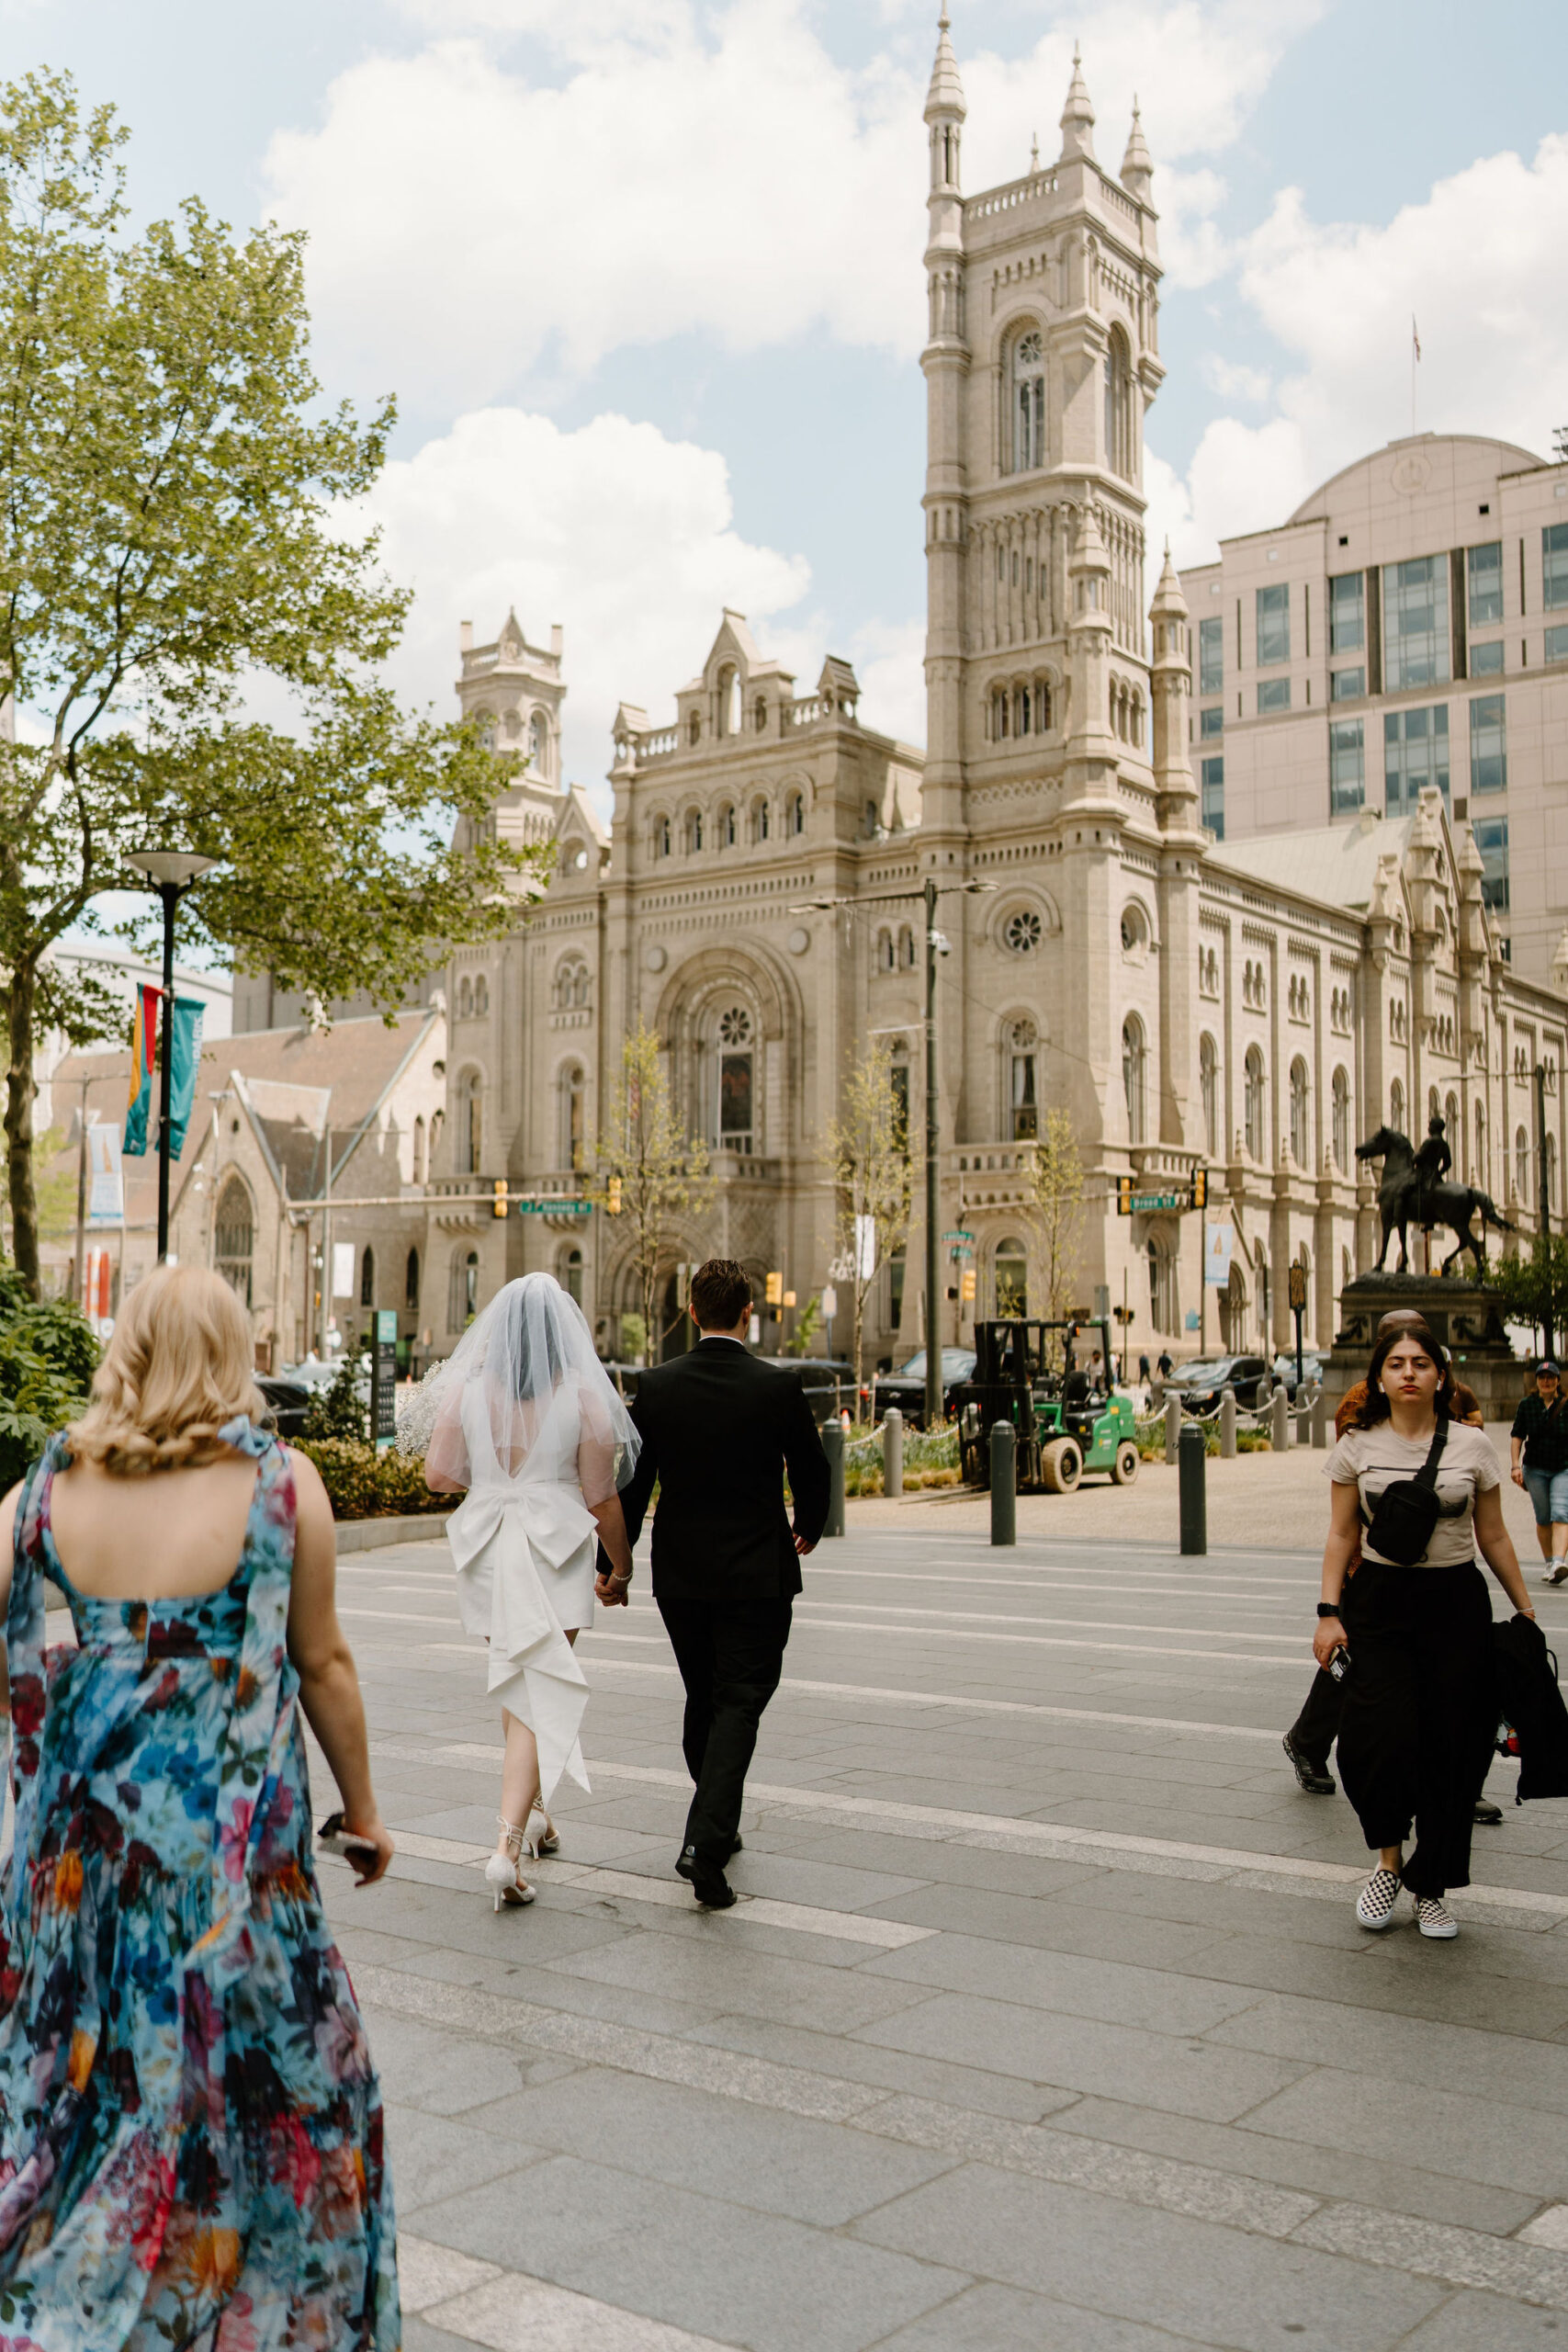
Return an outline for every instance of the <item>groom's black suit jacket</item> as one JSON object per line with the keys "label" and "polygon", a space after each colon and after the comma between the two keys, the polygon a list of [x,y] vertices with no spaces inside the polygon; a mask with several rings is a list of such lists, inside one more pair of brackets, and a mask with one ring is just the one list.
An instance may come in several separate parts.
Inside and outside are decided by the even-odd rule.
{"label": "groom's black suit jacket", "polygon": [[826,1524],[829,1499],[829,1464],[797,1371],[752,1357],[739,1340],[704,1338],[689,1353],[642,1375],[631,1413],[643,1442],[636,1471],[621,1496],[629,1540],[636,1543],[656,1480],[660,1490],[651,1539],[654,1595],[671,1600],[777,1600],[802,1590],[799,1562],[783,1498],[783,1474],[786,1465],[794,1504],[794,1530],[815,1544]]}

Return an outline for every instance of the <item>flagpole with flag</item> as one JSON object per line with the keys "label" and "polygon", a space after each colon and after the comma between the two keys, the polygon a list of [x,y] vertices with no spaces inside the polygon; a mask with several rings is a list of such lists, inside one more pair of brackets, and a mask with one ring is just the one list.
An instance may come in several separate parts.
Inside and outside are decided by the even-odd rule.
{"label": "flagpole with flag", "polygon": [[1422,356],[1416,316],[1412,313],[1411,399],[1411,436],[1415,437],[1416,431],[1416,368]]}

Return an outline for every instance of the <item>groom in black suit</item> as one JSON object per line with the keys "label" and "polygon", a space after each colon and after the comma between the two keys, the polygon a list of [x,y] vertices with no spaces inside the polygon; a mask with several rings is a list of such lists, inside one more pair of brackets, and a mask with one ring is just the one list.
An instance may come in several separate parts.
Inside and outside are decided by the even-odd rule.
{"label": "groom in black suit", "polygon": [[[830,1488],[827,1459],[797,1371],[753,1358],[745,1345],[753,1304],[749,1278],[737,1261],[713,1259],[700,1268],[691,1283],[690,1311],[701,1336],[691,1352],[642,1375],[632,1413],[643,1442],[636,1471],[621,1498],[629,1541],[635,1545],[656,1481],[660,1491],[651,1536],[653,1591],[686,1688],[682,1751],[695,1786],[677,1871],[691,1882],[698,1903],[716,1909],[735,1903],[725,1868],[741,1842],[739,1831],[744,1784],[762,1712],[779,1684],[795,1596],[803,1588],[798,1558],[814,1549],[827,1521]],[[606,1574],[597,1585],[602,1601],[625,1603],[626,1583]],[[793,1529],[782,1498],[786,1466],[794,1507]]]}

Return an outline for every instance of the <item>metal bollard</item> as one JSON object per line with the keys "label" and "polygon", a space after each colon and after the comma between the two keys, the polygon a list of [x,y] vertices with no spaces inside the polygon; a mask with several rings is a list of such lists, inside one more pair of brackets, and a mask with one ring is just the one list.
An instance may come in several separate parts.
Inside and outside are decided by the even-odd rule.
{"label": "metal bollard", "polygon": [[823,1532],[825,1537],[843,1537],[845,1531],[845,1444],[841,1422],[835,1418],[823,1425],[820,1434],[829,1468],[829,1498],[828,1518]]}
{"label": "metal bollard", "polygon": [[1206,1454],[1203,1430],[1190,1423],[1181,1430],[1179,1443],[1179,1485],[1180,1553],[1185,1555],[1206,1554]]}
{"label": "metal bollard", "polygon": [[1287,1452],[1290,1444],[1289,1403],[1284,1385],[1280,1384],[1274,1390],[1271,1405],[1271,1442],[1273,1450],[1277,1453]]}
{"label": "metal bollard", "polygon": [[1166,1404],[1166,1427],[1165,1455],[1168,1465],[1174,1465],[1178,1459],[1178,1451],[1182,1415],[1179,1396],[1173,1393]]}
{"label": "metal bollard", "polygon": [[1325,1396],[1320,1385],[1315,1391],[1313,1398],[1311,1416],[1311,1442],[1314,1450],[1325,1450],[1328,1442],[1327,1433],[1328,1420]]}
{"label": "metal bollard", "polygon": [[1237,1408],[1235,1388],[1227,1384],[1222,1388],[1220,1403],[1220,1454],[1222,1459],[1231,1459],[1236,1456],[1236,1422]]}
{"label": "metal bollard", "polygon": [[1012,1424],[999,1420],[992,1425],[988,1440],[988,1458],[990,1490],[990,1542],[993,1547],[1016,1544],[1016,1438]]}
{"label": "metal bollard", "polygon": [[885,1417],[884,1430],[884,1492],[886,1497],[901,1497],[903,1490],[903,1416],[898,1408],[889,1408]]}

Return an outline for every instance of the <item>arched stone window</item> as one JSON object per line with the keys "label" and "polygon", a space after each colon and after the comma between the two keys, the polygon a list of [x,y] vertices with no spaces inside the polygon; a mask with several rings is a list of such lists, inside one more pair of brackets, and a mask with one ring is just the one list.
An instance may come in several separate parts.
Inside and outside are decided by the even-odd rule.
{"label": "arched stone window", "polygon": [[591,1004],[591,978],[587,964],[579,956],[570,955],[557,969],[553,989],[554,1006],[558,1012],[586,1009]]}
{"label": "arched stone window", "polygon": [[1310,1124],[1310,1101],[1308,1074],[1305,1061],[1298,1057],[1292,1062],[1290,1074],[1290,1141],[1292,1157],[1299,1169],[1310,1170],[1312,1163]]}
{"label": "arched stone window", "polygon": [[482,973],[475,978],[473,995],[473,1011],[476,1016],[488,1015],[489,1006],[488,981]]}
{"label": "arched stone window", "polygon": [[1252,1159],[1262,1161],[1268,1159],[1264,1064],[1261,1050],[1255,1045],[1248,1047],[1244,1062],[1244,1131],[1246,1149]]}
{"label": "arched stone window", "polygon": [[1105,462],[1109,470],[1125,480],[1132,480],[1134,472],[1132,368],[1126,336],[1119,325],[1111,329],[1105,361]]}
{"label": "arched stone window", "polygon": [[1517,1130],[1515,1141],[1515,1191],[1517,1203],[1527,1209],[1530,1204],[1530,1154],[1527,1129],[1521,1125]]}
{"label": "arched stone window", "polygon": [[215,1216],[215,1261],[217,1269],[248,1308],[252,1303],[254,1219],[251,1198],[245,1184],[237,1175],[230,1175],[219,1197]]}
{"label": "arched stone window", "polygon": [[374,1250],[367,1243],[361,1252],[359,1302],[363,1308],[373,1308],[376,1301],[376,1266]]}
{"label": "arched stone window", "polygon": [[730,664],[719,672],[717,683],[716,713],[718,733],[722,736],[736,736],[740,730],[740,684],[738,671]]}
{"label": "arched stone window", "polygon": [[804,833],[806,821],[804,795],[799,790],[790,793],[785,805],[785,831],[787,835],[798,837]]}
{"label": "arched stone window", "polygon": [[581,1067],[574,1062],[562,1070],[559,1082],[561,1167],[576,1171],[581,1170],[585,1164],[585,1079]]}
{"label": "arched stone window", "polygon": [[417,1312],[420,1302],[420,1280],[421,1269],[420,1253],[417,1247],[411,1247],[407,1254],[405,1272],[405,1306],[408,1311]]}
{"label": "arched stone window", "polygon": [[428,1145],[426,1125],[423,1114],[415,1118],[412,1134],[412,1181],[420,1185],[428,1180]]}
{"label": "arched stone window", "polygon": [[1331,1099],[1331,1147],[1334,1164],[1341,1174],[1348,1172],[1349,1164],[1349,1083],[1348,1074],[1343,1067],[1337,1067],[1333,1074]]}
{"label": "arched stone window", "polygon": [[704,820],[700,808],[694,807],[687,811],[684,822],[684,845],[687,854],[700,853],[704,845]]}
{"label": "arched stone window", "polygon": [[547,723],[542,710],[535,710],[529,722],[528,741],[529,768],[532,775],[542,777],[547,773],[547,753],[548,737]]}
{"label": "arched stone window", "polygon": [[737,816],[734,805],[727,801],[719,808],[716,825],[717,845],[721,850],[735,847],[738,836]]}
{"label": "arched stone window", "polygon": [[656,860],[667,858],[672,854],[672,831],[670,817],[662,812],[655,815],[652,820],[650,838],[651,854]]}
{"label": "arched stone window", "polygon": [[755,699],[753,708],[753,720],[755,731],[760,735],[765,733],[767,726],[767,706],[765,698],[760,695]]}
{"label": "arched stone window", "polygon": [[460,1080],[458,1093],[457,1173],[463,1175],[479,1174],[482,1163],[482,1082],[478,1072],[468,1071]]}
{"label": "arched stone window", "polygon": [[894,936],[891,931],[885,928],[877,934],[876,952],[876,967],[879,972],[892,972],[896,967],[896,949]]}
{"label": "arched stone window", "polygon": [[1122,1032],[1122,1073],[1128,1143],[1137,1145],[1145,1139],[1146,1048],[1143,1025],[1137,1015],[1130,1015],[1124,1023]]}
{"label": "arched stone window", "polygon": [[1176,1265],[1165,1234],[1157,1231],[1149,1237],[1146,1246],[1151,1319],[1155,1330],[1163,1333],[1174,1333],[1179,1330],[1179,1304]]}
{"label": "arched stone window", "polygon": [[1444,1111],[1447,1138],[1453,1159],[1452,1175],[1457,1182],[1463,1177],[1462,1162],[1465,1147],[1465,1137],[1457,1096],[1450,1092],[1446,1098]]}
{"label": "arched stone window", "polygon": [[471,979],[465,975],[460,980],[458,991],[458,1012],[460,1019],[471,1016],[473,1010],[473,991]]}
{"label": "arched stone window", "polygon": [[449,1273],[447,1325],[449,1333],[459,1335],[474,1318],[478,1311],[479,1260],[477,1251],[471,1249],[465,1251],[460,1245],[452,1253]]}
{"label": "arched stone window", "polygon": [[1017,337],[1012,348],[1012,401],[1011,469],[1015,472],[1036,469],[1045,464],[1044,354],[1042,335],[1037,329],[1029,329]]}
{"label": "arched stone window", "polygon": [[1009,1086],[1009,1133],[1012,1140],[1035,1140],[1039,1132],[1039,1104],[1037,1067],[1038,1032],[1032,1020],[1023,1019],[1011,1024],[1008,1040]]}
{"label": "arched stone window", "polygon": [[750,818],[750,836],[753,843],[760,844],[769,841],[771,831],[771,809],[766,796],[757,796],[751,804]]}
{"label": "arched stone window", "polygon": [[1407,1123],[1404,1088],[1402,1080],[1396,1076],[1391,1082],[1390,1096],[1390,1125],[1393,1131],[1403,1134],[1407,1133]]}
{"label": "arched stone window", "polygon": [[998,1317],[1025,1317],[1029,1311],[1028,1259],[1026,1243],[1014,1236],[998,1240],[994,1255],[993,1272],[996,1312]]}
{"label": "arched stone window", "polygon": [[906,925],[900,929],[898,939],[898,962],[901,967],[913,970],[917,962],[917,951],[913,931]]}
{"label": "arched stone window", "polygon": [[694,748],[701,741],[701,715],[694,707],[690,713],[688,718],[688,743]]}
{"label": "arched stone window", "polygon": [[569,1246],[560,1252],[558,1274],[558,1283],[581,1307],[583,1302],[583,1253],[580,1247]]}
{"label": "arched stone window", "polygon": [[1206,1151],[1211,1159],[1217,1157],[1217,1051],[1213,1036],[1204,1032],[1200,1040],[1200,1084],[1201,1114]]}
{"label": "arched stone window", "polygon": [[751,1012],[742,1004],[731,1004],[719,1012],[715,1032],[714,1139],[718,1149],[749,1156],[755,1148],[755,1029]]}

